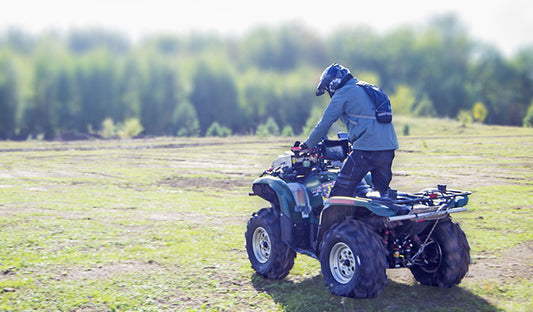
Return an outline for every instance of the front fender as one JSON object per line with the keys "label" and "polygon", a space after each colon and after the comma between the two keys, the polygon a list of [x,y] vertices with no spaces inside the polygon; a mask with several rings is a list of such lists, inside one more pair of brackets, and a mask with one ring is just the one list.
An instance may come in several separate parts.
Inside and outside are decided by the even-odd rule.
{"label": "front fender", "polygon": [[272,205],[279,208],[281,212],[292,220],[295,220],[295,214],[292,208],[295,206],[295,201],[287,183],[279,178],[271,176],[265,176],[256,179],[253,183],[252,188],[254,196],[255,194],[272,203]]}

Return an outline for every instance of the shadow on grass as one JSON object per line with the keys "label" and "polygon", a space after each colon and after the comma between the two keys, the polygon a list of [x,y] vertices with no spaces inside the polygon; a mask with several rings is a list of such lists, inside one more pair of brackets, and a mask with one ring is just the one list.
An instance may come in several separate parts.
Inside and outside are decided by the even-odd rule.
{"label": "shadow on grass", "polygon": [[502,311],[482,298],[460,287],[454,287],[449,289],[416,285],[410,285],[398,283],[389,279],[384,291],[376,298],[370,299],[358,299],[348,298],[332,295],[324,284],[322,275],[318,275],[300,282],[294,282],[287,280],[274,280],[266,279],[257,274],[253,274],[251,278],[254,287],[259,291],[265,292],[275,300],[285,311],[303,311],[307,312],[320,311],[392,311],[396,312],[407,311]]}

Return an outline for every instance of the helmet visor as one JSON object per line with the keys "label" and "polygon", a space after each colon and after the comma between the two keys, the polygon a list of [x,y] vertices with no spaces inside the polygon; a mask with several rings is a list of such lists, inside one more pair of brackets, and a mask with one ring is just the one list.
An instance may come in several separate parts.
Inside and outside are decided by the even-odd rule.
{"label": "helmet visor", "polygon": [[316,89],[316,96],[320,96],[323,94],[324,94],[326,87],[329,83],[329,81],[326,81],[326,77],[328,76],[328,72],[331,66],[327,68],[326,68],[321,75],[319,83]]}

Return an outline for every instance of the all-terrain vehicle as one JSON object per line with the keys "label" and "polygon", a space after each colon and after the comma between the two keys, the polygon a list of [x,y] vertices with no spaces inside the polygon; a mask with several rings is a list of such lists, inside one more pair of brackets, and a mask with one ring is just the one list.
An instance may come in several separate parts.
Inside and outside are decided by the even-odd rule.
{"label": "all-terrain vehicle", "polygon": [[251,195],[257,195],[269,202],[271,207],[262,209],[253,214],[247,225],[245,236],[247,253],[253,269],[265,278],[280,279],[287,276],[293,265],[297,252],[319,259],[324,282],[333,294],[356,298],[371,298],[379,295],[387,284],[386,268],[409,268],[417,281],[424,285],[451,287],[459,283],[466,274],[470,261],[470,248],[465,235],[457,223],[452,221],[450,214],[467,210],[466,206],[470,192],[451,190],[442,185],[411,194],[390,190],[388,196],[381,196],[373,190],[369,173],[356,188],[352,197],[330,197],[329,193],[334,185],[338,171],[351,149],[350,142],[340,134],[338,140],[324,140],[310,152],[302,153],[297,142],[291,151],[279,156],[263,174],[253,182]]}

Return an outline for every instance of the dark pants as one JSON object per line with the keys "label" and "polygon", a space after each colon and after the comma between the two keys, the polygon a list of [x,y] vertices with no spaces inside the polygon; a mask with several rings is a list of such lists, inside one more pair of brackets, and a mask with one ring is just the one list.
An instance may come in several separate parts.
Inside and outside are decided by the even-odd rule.
{"label": "dark pants", "polygon": [[375,190],[379,191],[382,196],[388,193],[389,186],[392,176],[391,166],[395,155],[394,150],[380,151],[367,151],[353,150],[345,161],[339,173],[334,187],[331,192],[331,196],[353,196],[355,188],[367,173],[371,171],[372,181]]}

